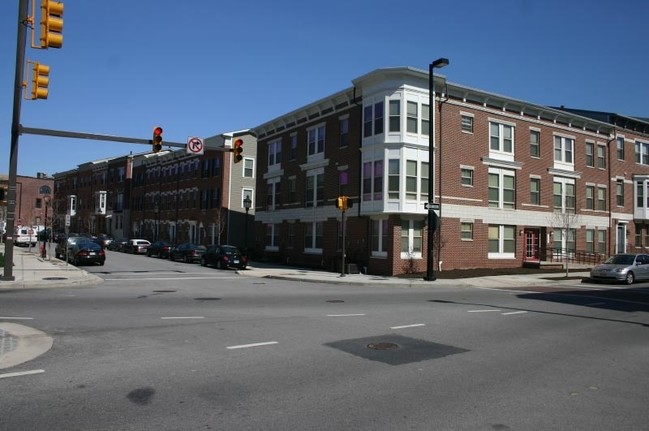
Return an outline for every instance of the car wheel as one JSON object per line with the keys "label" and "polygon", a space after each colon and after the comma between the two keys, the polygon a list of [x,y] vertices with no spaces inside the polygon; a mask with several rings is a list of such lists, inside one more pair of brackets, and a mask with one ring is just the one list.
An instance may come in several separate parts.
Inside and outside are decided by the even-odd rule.
{"label": "car wheel", "polygon": [[629,285],[633,284],[635,279],[634,273],[630,271],[629,271],[626,276],[625,281],[626,284]]}

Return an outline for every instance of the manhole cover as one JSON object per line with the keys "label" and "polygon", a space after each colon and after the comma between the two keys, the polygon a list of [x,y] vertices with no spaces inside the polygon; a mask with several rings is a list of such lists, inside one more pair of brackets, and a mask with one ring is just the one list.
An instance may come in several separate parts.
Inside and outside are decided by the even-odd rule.
{"label": "manhole cover", "polygon": [[44,277],[43,280],[67,280],[67,277]]}
{"label": "manhole cover", "polygon": [[400,346],[394,343],[383,342],[381,343],[371,343],[366,346],[370,349],[377,350],[387,350],[396,349]]}

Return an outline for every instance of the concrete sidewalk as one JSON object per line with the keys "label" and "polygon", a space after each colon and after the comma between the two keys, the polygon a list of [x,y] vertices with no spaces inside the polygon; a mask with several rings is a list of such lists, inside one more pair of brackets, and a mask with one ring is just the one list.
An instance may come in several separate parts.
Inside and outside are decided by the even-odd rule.
{"label": "concrete sidewalk", "polygon": [[[565,279],[565,273],[544,273],[525,275],[504,275],[485,277],[454,279],[443,279],[439,278],[435,281],[426,281],[420,278],[413,279],[360,274],[347,274],[343,276],[338,273],[252,262],[245,271],[238,271],[242,276],[337,284],[347,284],[401,288],[428,287],[457,287],[512,288],[533,285],[579,285],[582,278],[588,277],[588,272],[581,270],[570,271],[570,279]],[[102,282],[102,278],[53,257],[41,258],[37,248],[14,247],[14,252],[13,282],[0,279],[0,289],[41,288],[95,285]],[[0,244],[0,252],[4,254],[4,244]]]}

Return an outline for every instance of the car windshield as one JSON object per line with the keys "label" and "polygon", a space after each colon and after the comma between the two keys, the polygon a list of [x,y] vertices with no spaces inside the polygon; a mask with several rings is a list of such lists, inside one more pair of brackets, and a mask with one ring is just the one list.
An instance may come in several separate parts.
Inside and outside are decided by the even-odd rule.
{"label": "car windshield", "polygon": [[635,257],[634,255],[616,255],[608,258],[605,262],[605,263],[610,264],[625,265],[629,265],[633,264]]}

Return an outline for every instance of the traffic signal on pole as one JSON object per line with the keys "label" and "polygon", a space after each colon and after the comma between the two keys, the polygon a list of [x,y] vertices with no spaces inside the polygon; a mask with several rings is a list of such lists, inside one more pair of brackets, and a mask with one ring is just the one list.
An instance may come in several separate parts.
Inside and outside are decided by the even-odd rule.
{"label": "traffic signal on pole", "polygon": [[242,157],[243,147],[243,140],[239,138],[240,139],[235,139],[233,153],[234,151],[234,163],[238,163],[242,160],[243,156]]}
{"label": "traffic signal on pole", "polygon": [[336,198],[335,206],[343,212],[345,212],[351,205],[351,200],[346,196],[340,196]]}
{"label": "traffic signal on pole", "polygon": [[156,126],[153,131],[152,146],[152,150],[154,153],[158,153],[162,148],[162,140],[163,140],[162,136],[163,130],[160,126]]}
{"label": "traffic signal on pole", "polygon": [[62,2],[60,2],[49,0],[41,0],[41,24],[40,47],[45,49],[50,48],[62,48],[63,38],[62,32],[63,28],[63,18],[62,20],[64,6]]}
{"label": "traffic signal on pole", "polygon": [[47,99],[49,91],[48,89],[49,81],[49,76],[50,66],[44,65],[37,63],[33,63],[33,74],[32,81],[31,98],[32,100],[39,99]]}

